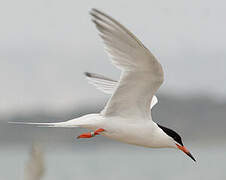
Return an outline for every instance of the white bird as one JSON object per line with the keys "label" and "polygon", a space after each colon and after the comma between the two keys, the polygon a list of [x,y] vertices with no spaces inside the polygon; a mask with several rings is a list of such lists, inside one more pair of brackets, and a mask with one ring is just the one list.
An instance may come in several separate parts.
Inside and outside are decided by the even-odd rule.
{"label": "white bird", "polygon": [[82,134],[77,138],[90,138],[100,134],[109,138],[130,144],[153,148],[176,148],[181,150],[195,161],[194,157],[191,154],[185,147],[182,142],[181,137],[174,131],[168,128],[162,126],[154,122],[152,118],[150,109],[157,103],[157,99],[154,95],[163,82],[164,78],[162,66],[148,49],[127,29],[113,18],[102,12],[96,9],[92,9],[90,13],[93,21],[97,28],[100,36],[105,44],[105,48],[115,66],[121,70],[121,75],[118,82],[97,74],[85,73],[90,82],[105,93],[112,94],[105,107],[100,113],[94,114],[89,114],[78,118],[63,122],[51,123],[36,123],[22,122],[22,124],[33,124],[46,127],[65,127],[72,128],[79,127],[92,130],[92,132]]}

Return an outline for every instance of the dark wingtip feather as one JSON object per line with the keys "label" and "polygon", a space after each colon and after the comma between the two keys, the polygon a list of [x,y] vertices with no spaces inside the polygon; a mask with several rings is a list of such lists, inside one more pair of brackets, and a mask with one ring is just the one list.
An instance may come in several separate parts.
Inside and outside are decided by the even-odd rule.
{"label": "dark wingtip feather", "polygon": [[90,12],[89,10],[90,15],[93,15],[100,12],[100,11],[95,8],[91,8]]}
{"label": "dark wingtip feather", "polygon": [[87,72],[84,72],[84,75],[87,77],[92,77],[91,73]]}
{"label": "dark wingtip feather", "polygon": [[98,9],[94,8],[92,8],[91,11],[94,12],[100,12]]}

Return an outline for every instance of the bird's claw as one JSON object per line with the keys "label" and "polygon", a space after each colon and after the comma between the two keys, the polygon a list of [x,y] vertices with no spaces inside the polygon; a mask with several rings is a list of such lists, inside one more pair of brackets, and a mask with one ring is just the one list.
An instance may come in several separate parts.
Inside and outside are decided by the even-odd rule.
{"label": "bird's claw", "polygon": [[84,138],[90,138],[95,136],[100,134],[98,133],[105,131],[104,129],[100,128],[98,129],[93,132],[84,133],[78,136],[77,139]]}

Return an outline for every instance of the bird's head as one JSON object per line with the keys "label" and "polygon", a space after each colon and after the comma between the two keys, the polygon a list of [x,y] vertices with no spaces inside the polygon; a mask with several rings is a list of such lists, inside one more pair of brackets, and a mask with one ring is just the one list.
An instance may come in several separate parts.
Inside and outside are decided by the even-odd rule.
{"label": "bird's head", "polygon": [[195,158],[192,155],[189,151],[183,144],[182,140],[179,134],[172,130],[168,128],[162,126],[158,124],[159,127],[170,137],[173,142],[174,147],[175,147],[182,151],[186,154],[193,160],[196,162]]}

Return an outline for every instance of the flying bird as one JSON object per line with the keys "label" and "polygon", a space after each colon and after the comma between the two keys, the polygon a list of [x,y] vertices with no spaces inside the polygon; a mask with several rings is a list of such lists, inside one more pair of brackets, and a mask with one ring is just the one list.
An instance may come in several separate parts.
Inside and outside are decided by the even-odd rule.
{"label": "flying bird", "polygon": [[96,9],[92,9],[90,13],[93,23],[95,24],[100,36],[104,43],[107,52],[113,64],[122,71],[119,81],[113,80],[102,75],[91,73],[85,73],[86,76],[90,83],[94,85],[100,90],[108,94],[112,94],[103,110],[99,113],[94,114],[90,114],[74,119],[63,122],[51,123],[35,123],[23,122],[20,124],[34,124],[43,127],[65,127],[72,128],[79,127],[91,130],[91,132],[82,134],[77,138],[91,138],[97,135],[102,135],[115,140],[130,144],[153,148],[175,148],[180,150],[189,156],[192,160],[196,161],[192,155],[183,144],[182,140],[179,134],[169,128],[165,127],[154,122],[151,115],[151,109],[158,101],[155,95],[156,92],[164,81],[164,77],[163,70],[161,65],[154,56],[142,43],[139,39],[120,23],[108,15]]}

